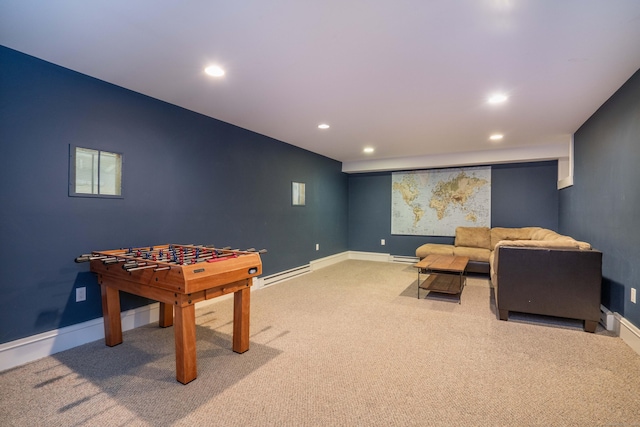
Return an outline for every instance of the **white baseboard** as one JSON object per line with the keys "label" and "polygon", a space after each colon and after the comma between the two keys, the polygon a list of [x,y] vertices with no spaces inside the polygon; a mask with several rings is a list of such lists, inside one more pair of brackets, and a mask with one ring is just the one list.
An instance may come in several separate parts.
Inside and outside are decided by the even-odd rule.
{"label": "white baseboard", "polygon": [[614,313],[615,323],[614,330],[626,344],[630,346],[634,351],[640,355],[640,329],[623,317],[618,313]]}
{"label": "white baseboard", "polygon": [[[2,371],[34,361],[68,349],[104,338],[103,317],[99,318],[20,339],[0,345],[0,371]],[[254,285],[252,290],[258,290],[268,284],[279,283],[294,277],[350,259],[384,262],[394,262],[394,257],[389,254],[368,252],[347,251],[312,261],[307,265],[277,273],[264,278],[254,278]],[[141,307],[121,313],[122,325],[122,330],[127,331],[157,321],[159,316],[159,303],[154,303],[149,305]],[[200,306],[220,301],[220,297],[198,303]],[[269,279],[272,283],[265,283],[265,279]],[[231,293],[222,297],[231,297]]]}
{"label": "white baseboard", "polygon": [[364,252],[352,251],[347,251],[336,254],[310,261],[310,263],[263,277],[254,278],[254,287],[258,289],[280,283],[307,273],[321,269],[340,262],[352,259],[357,260],[361,260],[383,262],[407,262],[408,257],[395,257],[385,253]]}
{"label": "white baseboard", "polygon": [[[68,349],[104,338],[104,326],[103,317],[96,319],[31,336],[0,345],[0,371],[2,371],[34,361]],[[159,312],[159,303],[154,303],[149,305],[141,307],[121,313],[122,325],[122,330],[126,331],[158,320]]]}
{"label": "white baseboard", "polygon": [[315,260],[310,262],[311,270],[314,271],[349,259],[349,253],[350,252],[346,251],[341,253],[336,254],[326,257]]}
{"label": "white baseboard", "polygon": [[324,268],[337,263],[351,259],[355,259],[377,261],[389,261],[389,254],[383,254],[364,252],[345,251],[344,252],[313,260],[308,264],[303,265],[267,276],[254,278],[254,286],[258,289],[268,286],[281,283],[304,274]]}
{"label": "white baseboard", "polygon": [[362,252],[357,251],[348,251],[348,258],[355,260],[361,260],[381,262],[390,262],[391,258],[391,255],[387,253]]}

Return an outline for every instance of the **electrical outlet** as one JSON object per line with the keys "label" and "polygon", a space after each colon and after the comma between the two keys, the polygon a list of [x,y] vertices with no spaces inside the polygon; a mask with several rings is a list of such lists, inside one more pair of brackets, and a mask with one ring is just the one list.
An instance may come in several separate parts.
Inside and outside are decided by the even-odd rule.
{"label": "electrical outlet", "polygon": [[635,288],[631,288],[630,298],[632,303],[636,303],[636,290]]}
{"label": "electrical outlet", "polygon": [[86,287],[79,287],[81,288],[76,288],[76,302],[86,301]]}
{"label": "electrical outlet", "polygon": [[319,245],[317,242],[316,247],[316,251],[320,250],[319,249]]}
{"label": "electrical outlet", "polygon": [[385,244],[385,239],[381,239],[381,245],[385,245],[386,243]]}

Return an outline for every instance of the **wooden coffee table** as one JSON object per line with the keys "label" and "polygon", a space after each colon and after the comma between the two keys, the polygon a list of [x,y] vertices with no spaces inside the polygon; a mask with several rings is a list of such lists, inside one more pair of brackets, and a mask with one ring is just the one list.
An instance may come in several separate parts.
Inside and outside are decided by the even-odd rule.
{"label": "wooden coffee table", "polygon": [[[424,289],[433,292],[452,294],[460,294],[459,303],[461,303],[461,294],[466,282],[465,272],[469,258],[462,256],[438,255],[429,255],[414,265],[418,270],[418,300],[420,289]],[[421,273],[429,275],[421,284],[420,278]]]}

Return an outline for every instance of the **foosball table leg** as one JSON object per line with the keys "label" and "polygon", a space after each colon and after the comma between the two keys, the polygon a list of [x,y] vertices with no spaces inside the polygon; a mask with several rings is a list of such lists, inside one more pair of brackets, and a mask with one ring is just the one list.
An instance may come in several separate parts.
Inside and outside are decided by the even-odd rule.
{"label": "foosball table leg", "polygon": [[235,292],[234,293],[234,310],[233,333],[233,351],[237,353],[243,353],[249,349],[250,319],[250,289],[247,285],[247,287]]}
{"label": "foosball table leg", "polygon": [[183,384],[186,384],[193,380],[197,377],[196,346],[195,315],[195,304],[190,304],[183,307],[179,305],[175,306],[174,328],[176,363],[176,379]]}
{"label": "foosball table leg", "polygon": [[119,290],[102,284],[101,285],[102,305],[104,321],[105,339],[106,346],[114,346],[123,342],[120,308]]}
{"label": "foosball table leg", "polygon": [[160,302],[159,305],[159,326],[163,328],[173,326],[173,307],[171,304]]}

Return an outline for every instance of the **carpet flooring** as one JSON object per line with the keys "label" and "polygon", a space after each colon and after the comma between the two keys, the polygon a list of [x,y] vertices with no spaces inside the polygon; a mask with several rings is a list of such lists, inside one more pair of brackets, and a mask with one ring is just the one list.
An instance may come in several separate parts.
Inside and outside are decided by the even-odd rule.
{"label": "carpet flooring", "polygon": [[640,356],[622,341],[599,325],[595,334],[583,332],[581,322],[513,314],[508,322],[497,320],[491,286],[487,276],[470,276],[460,298],[441,298],[423,291],[417,299],[417,272],[411,265],[349,260],[252,292],[250,351],[238,355],[231,350],[233,300],[226,297],[197,307],[197,344],[198,378],[186,386],[176,382],[173,330],[158,328],[156,323],[125,332],[123,344],[110,348],[100,340],[0,373],[0,425],[11,426],[640,426]]}

